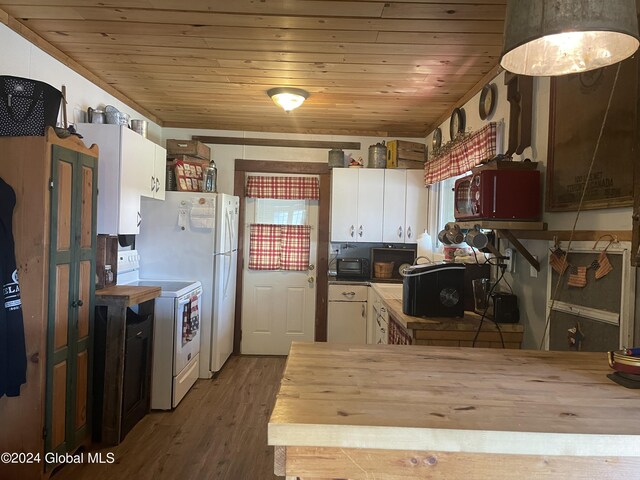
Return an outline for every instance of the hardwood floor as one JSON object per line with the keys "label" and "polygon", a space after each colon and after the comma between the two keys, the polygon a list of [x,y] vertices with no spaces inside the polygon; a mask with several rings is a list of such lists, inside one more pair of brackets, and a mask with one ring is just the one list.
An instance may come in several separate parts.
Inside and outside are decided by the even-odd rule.
{"label": "hardwood floor", "polygon": [[66,465],[54,474],[52,480],[122,480],[132,478],[139,480],[202,479],[209,480],[278,479],[273,473],[273,448],[267,446],[267,423],[275,401],[286,359],[282,357],[231,356],[217,378],[210,380],[199,380],[173,412],[152,412],[139,422],[120,445],[97,450],[105,456],[110,452],[116,456],[114,464],[87,464],[86,453],[83,465]]}

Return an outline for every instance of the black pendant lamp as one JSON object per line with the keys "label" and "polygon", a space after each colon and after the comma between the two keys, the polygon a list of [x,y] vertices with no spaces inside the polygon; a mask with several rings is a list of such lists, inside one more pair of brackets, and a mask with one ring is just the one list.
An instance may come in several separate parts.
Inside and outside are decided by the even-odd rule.
{"label": "black pendant lamp", "polygon": [[504,47],[500,64],[505,70],[518,74],[533,76],[554,76],[581,72],[596,69],[622,61],[635,53],[639,44],[638,26],[635,0],[508,0],[506,9]]}

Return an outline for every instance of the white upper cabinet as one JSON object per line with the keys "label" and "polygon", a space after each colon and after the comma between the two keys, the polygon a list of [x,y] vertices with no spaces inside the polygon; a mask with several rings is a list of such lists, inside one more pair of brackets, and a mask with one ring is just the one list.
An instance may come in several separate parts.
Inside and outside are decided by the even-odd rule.
{"label": "white upper cabinet", "polygon": [[407,186],[406,185],[406,170],[400,169],[390,169],[385,172],[384,183],[384,203],[383,226],[383,242],[398,243],[405,243],[405,202]]}
{"label": "white upper cabinet", "polygon": [[336,168],[332,170],[331,242],[361,242],[416,243],[418,237],[426,230],[427,200],[427,191],[424,185],[422,170],[386,169],[363,169]]}
{"label": "white upper cabinet", "polygon": [[384,199],[381,193],[384,188],[384,169],[358,169],[358,214],[357,231],[356,233],[358,242],[382,242],[383,205]]}
{"label": "white upper cabinet", "polygon": [[419,236],[423,234],[427,227],[427,211],[428,191],[424,183],[424,171],[421,169],[406,170],[405,236],[405,243],[416,243]]}
{"label": "white upper cabinet", "polygon": [[338,242],[382,242],[382,230],[384,175],[384,169],[363,169],[335,168],[332,173],[331,214],[331,241]]}
{"label": "white upper cabinet", "polygon": [[[163,149],[125,126],[106,124],[77,124],[77,128],[87,145],[97,144],[99,148],[98,171],[98,185],[97,234],[137,234],[142,220],[140,214],[140,197],[164,198],[165,155]],[[156,171],[160,154],[163,160],[162,167],[156,176]]]}
{"label": "white upper cabinet", "polygon": [[335,168],[332,172],[331,205],[331,240],[338,242],[343,241],[352,242],[356,242],[357,207],[358,169],[342,168]]}
{"label": "white upper cabinet", "polygon": [[153,198],[161,200],[165,200],[166,168],[166,149],[156,144],[155,145],[154,168],[153,185],[154,183]]}

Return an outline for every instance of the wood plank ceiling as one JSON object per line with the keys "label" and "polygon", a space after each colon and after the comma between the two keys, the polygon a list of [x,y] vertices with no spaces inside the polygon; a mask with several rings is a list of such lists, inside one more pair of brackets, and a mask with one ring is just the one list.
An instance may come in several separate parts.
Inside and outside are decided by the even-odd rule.
{"label": "wood plank ceiling", "polygon": [[[284,132],[422,137],[497,65],[500,53],[506,0],[349,1],[329,0],[0,0],[0,8],[24,25],[157,118],[162,126]],[[271,87],[292,86],[310,91],[310,98],[297,110],[287,114],[273,104],[265,92]]]}

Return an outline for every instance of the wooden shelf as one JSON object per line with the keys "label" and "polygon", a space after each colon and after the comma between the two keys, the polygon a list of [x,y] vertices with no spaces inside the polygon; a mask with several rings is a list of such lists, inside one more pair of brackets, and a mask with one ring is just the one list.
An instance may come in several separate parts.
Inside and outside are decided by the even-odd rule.
{"label": "wooden shelf", "polygon": [[[502,220],[480,220],[474,221],[449,222],[447,225],[451,227],[456,225],[462,230],[474,229],[476,226],[482,229],[489,229],[497,231],[500,236],[509,240],[513,245],[534,268],[539,272],[540,270],[540,264],[520,242],[511,231],[516,230],[541,231],[547,229],[547,224],[543,222],[539,222]],[[497,256],[501,254],[493,248],[492,253]]]}
{"label": "wooden shelf", "polygon": [[475,221],[458,221],[449,223],[450,226],[456,225],[463,230],[476,228],[474,227],[477,226],[482,229],[503,230],[538,230],[542,231],[547,229],[547,224],[543,222],[522,221],[508,220],[477,220]]}

